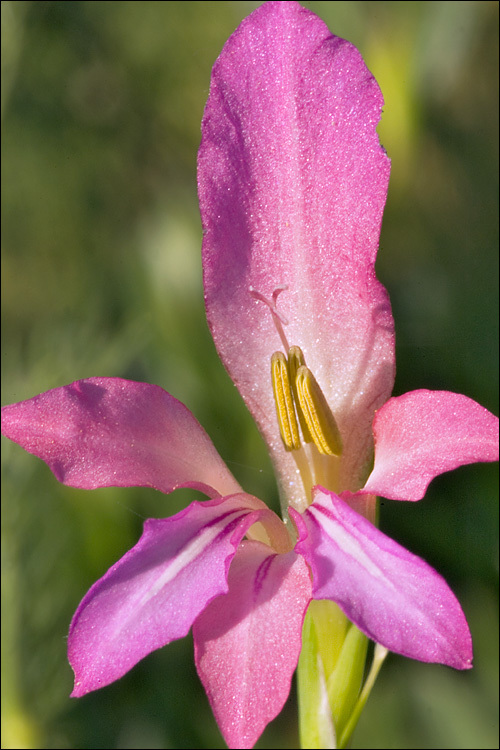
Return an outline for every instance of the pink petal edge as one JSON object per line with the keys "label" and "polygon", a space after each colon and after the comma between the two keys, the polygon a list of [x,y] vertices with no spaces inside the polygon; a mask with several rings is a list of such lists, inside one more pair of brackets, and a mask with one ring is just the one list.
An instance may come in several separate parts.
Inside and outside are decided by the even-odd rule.
{"label": "pink petal edge", "polygon": [[240,487],[223,462],[206,432],[183,404],[158,386],[116,378],[88,378],[41,394],[29,400],[2,407],[2,433],[45,462],[60,482],[75,487],[86,489],[107,486],[150,486],[167,493],[179,487],[193,487],[213,497],[241,491]]}
{"label": "pink petal edge", "polygon": [[375,438],[375,460],[373,470],[361,492],[377,495],[396,500],[418,500],[423,497],[430,482],[435,476],[465,464],[481,461],[497,461],[499,454],[499,419],[469,397],[451,392],[441,391],[418,390],[390,399],[376,414],[373,427]]}

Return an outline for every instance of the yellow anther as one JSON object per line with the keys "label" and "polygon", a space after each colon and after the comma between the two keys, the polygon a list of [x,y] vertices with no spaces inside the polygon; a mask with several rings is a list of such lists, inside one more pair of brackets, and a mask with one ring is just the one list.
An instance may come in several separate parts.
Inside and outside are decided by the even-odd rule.
{"label": "yellow anther", "polygon": [[319,386],[312,373],[305,365],[299,365],[295,380],[298,400],[297,407],[298,414],[302,413],[313,440],[320,453],[327,455],[340,455],[342,451],[342,440],[334,417]]}
{"label": "yellow anther", "polygon": [[288,365],[291,387],[295,403],[297,407],[297,412],[304,441],[308,443],[313,442],[313,438],[310,432],[301,409],[300,409],[296,383],[297,373],[300,367],[305,365],[305,359],[302,351],[299,346],[293,346],[289,349],[288,356]]}
{"label": "yellow anther", "polygon": [[278,351],[272,355],[271,362],[271,373],[278,420],[281,435],[286,451],[297,450],[300,446],[300,442],[298,426],[290,383],[290,378],[286,356],[282,352]]}

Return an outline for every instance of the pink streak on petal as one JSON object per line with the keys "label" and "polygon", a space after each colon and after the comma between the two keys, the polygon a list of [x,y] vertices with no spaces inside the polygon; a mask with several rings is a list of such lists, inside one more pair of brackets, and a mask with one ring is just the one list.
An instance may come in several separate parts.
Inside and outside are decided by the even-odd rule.
{"label": "pink streak on petal", "polygon": [[270,300],[275,289],[284,284],[289,286],[277,299],[277,310],[289,323],[283,328],[290,344],[300,345],[337,419],[344,443],[341,485],[347,489],[359,489],[359,468],[365,463],[372,444],[371,424],[374,411],[391,395],[394,373],[393,322],[386,290],[376,281],[374,265],[390,169],[389,160],[379,144],[376,128],[383,103],[382,94],[355,47],[331,34],[323,22],[296,2],[267,2],[246,19],[227,42],[213,69],[209,99],[205,110],[199,156],[199,196],[204,231],[203,252],[205,295],[208,321],[221,358],[263,432],[288,493],[299,497],[302,491],[292,456],[283,452],[277,426],[269,372],[271,354],[282,346],[268,307],[249,293],[250,286]]}
{"label": "pink streak on petal", "polygon": [[385,535],[333,493],[318,489],[314,501],[302,516],[290,510],[300,535],[295,550],[304,556],[313,572],[313,598],[318,599],[330,599],[336,602],[352,622],[367,635],[390,650],[421,661],[442,663],[458,669],[469,669],[472,665],[472,646],[470,634],[464,615],[456,598],[442,577],[425,562],[405,549]]}
{"label": "pink streak on petal", "polygon": [[423,497],[430,482],[435,476],[465,464],[481,461],[498,461],[499,419],[474,401],[463,395],[442,391],[417,390],[391,399],[377,412],[374,423],[374,430],[376,447],[374,468],[362,491],[397,500],[418,500]]}
{"label": "pink streak on petal", "polygon": [[68,658],[76,675],[72,697],[78,697],[109,684],[122,676],[150,652],[186,635],[195,619],[213,598],[227,591],[227,575],[230,563],[237,547],[250,525],[271,512],[260,501],[242,493],[227,498],[193,503],[175,516],[165,519],[147,519],[140,541],[98,581],[90,589],[79,606],[71,623],[68,642]]}
{"label": "pink streak on petal", "polygon": [[270,548],[258,542],[243,542],[232,561],[228,579],[229,592],[213,601],[197,619],[193,627],[196,665],[220,729],[228,746],[232,748],[252,748],[267,724],[281,711],[289,693],[292,676],[297,664],[301,646],[301,633],[303,620],[311,595],[310,577],[306,563],[293,552],[280,555],[271,554]]}
{"label": "pink streak on petal", "polygon": [[183,486],[195,488],[211,496],[230,494],[241,490],[217,452],[209,437],[188,409],[160,387],[116,378],[89,378],[41,394],[31,399],[2,408],[2,434],[46,462],[58,480],[70,486],[87,489],[106,486],[151,486],[166,493]]}

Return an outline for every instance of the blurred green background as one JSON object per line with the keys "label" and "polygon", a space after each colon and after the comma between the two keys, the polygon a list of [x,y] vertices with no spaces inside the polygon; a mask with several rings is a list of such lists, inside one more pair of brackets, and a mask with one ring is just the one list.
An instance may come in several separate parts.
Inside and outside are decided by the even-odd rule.
{"label": "blurred green background", "polygon": [[[2,161],[3,403],[26,399],[37,393],[88,376],[119,376],[158,384],[186,403],[205,427],[242,486],[278,507],[272,471],[258,433],[217,357],[204,319],[195,167],[201,117],[207,95],[211,67],[231,31],[259,2],[141,2],[2,2]],[[311,2],[305,4],[358,47],[382,87],[386,104],[379,132],[393,164],[377,269],[391,296],[396,323],[398,372],[395,393],[422,387],[458,390],[498,413],[498,178],[498,4],[494,2]],[[73,676],[66,659],[66,636],[71,616],[85,592],[140,536],[143,518],[170,516],[196,496],[183,490],[168,498],[150,489],[73,490],[58,484],[44,464],[3,440],[2,748],[216,748],[224,746],[195,673],[190,636],[149,656],[118,683],[79,700],[69,700]],[[382,503],[381,527],[438,569],[454,588],[469,620],[475,645],[475,668],[467,674],[390,655],[354,736],[353,748],[498,748],[497,472],[494,466],[476,464],[436,479],[421,503]],[[256,747],[297,747],[295,685],[285,710],[267,729]]]}

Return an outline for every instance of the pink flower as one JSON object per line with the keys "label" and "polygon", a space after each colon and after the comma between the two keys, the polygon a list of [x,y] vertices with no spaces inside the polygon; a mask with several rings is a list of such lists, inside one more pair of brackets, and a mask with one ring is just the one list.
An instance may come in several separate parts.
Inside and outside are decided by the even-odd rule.
{"label": "pink flower", "polygon": [[417,391],[390,399],[394,377],[394,329],[388,296],[373,270],[391,165],[375,134],[383,103],[380,90],[353,45],[331,35],[322,21],[295,2],[267,2],[246,19],[228,41],[214,66],[199,155],[199,196],[204,229],[203,260],[207,317],[218,352],[267,442],[278,477],[285,524],[258,499],[244,492],[226,467],[206,433],[186,407],[157,386],[108,377],[82,380],[2,409],[2,433],[45,461],[59,481],[74,487],[149,486],[166,493],[183,486],[201,490],[211,499],[193,503],[172,518],[147,520],[140,541],[89,590],[71,620],[68,657],[76,675],[73,696],[81,696],[119,679],[146,655],[193,630],[196,665],[223,736],[230,747],[251,747],[284,705],[300,652],[303,619],[311,599],[332,599],[361,631],[388,649],[416,659],[467,669],[472,665],[471,637],[462,609],[444,580],[426,563],[384,535],[373,523],[376,495],[395,500],[420,500],[434,476],[463,464],[498,459],[498,419],[468,397],[448,392]]}

